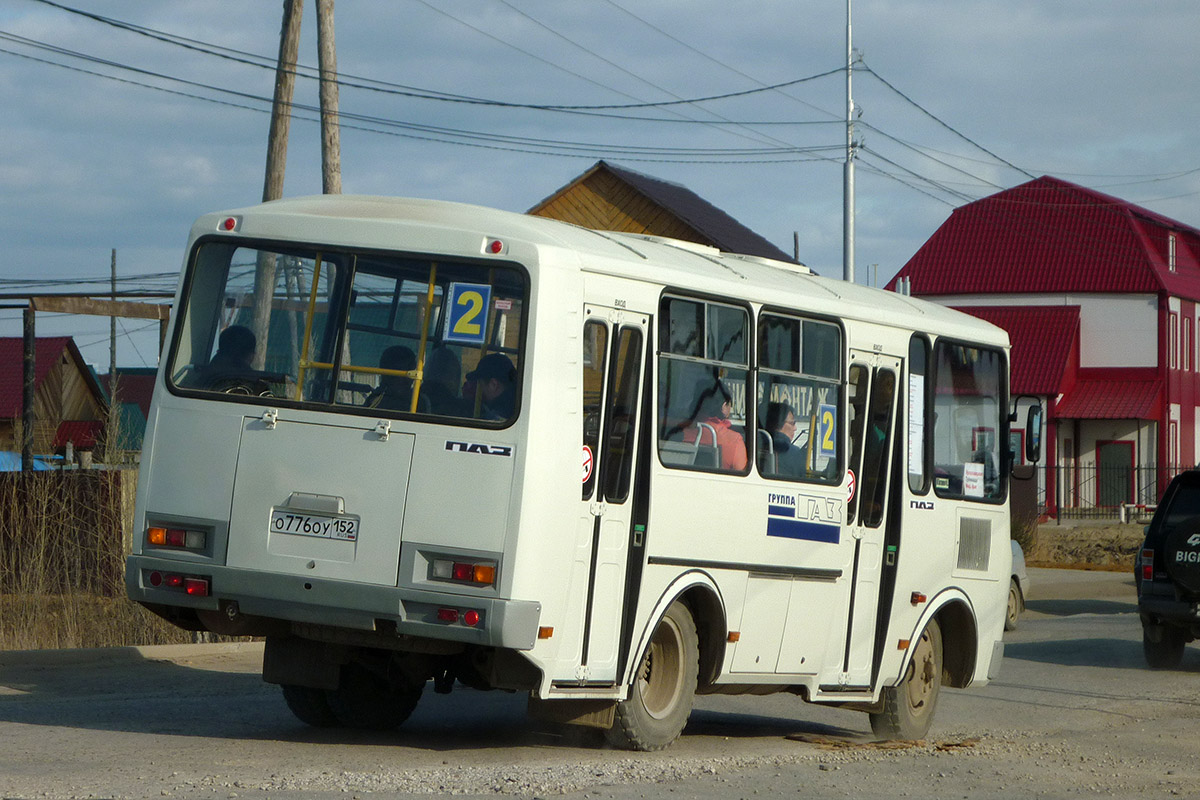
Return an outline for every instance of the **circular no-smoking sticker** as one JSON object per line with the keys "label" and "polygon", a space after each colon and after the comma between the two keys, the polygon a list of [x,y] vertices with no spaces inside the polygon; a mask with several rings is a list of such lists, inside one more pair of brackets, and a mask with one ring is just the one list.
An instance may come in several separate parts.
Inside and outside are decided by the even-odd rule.
{"label": "circular no-smoking sticker", "polygon": [[582,483],[587,483],[591,476],[593,471],[594,460],[591,448],[587,444],[583,445],[582,464]]}

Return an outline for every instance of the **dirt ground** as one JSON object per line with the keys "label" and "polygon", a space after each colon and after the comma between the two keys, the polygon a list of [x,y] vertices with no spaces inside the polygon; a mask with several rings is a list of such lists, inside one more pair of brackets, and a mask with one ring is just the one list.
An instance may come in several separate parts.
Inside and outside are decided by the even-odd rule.
{"label": "dirt ground", "polygon": [[1144,539],[1144,526],[1140,524],[1063,524],[1049,523],[1038,526],[1033,545],[1026,553],[1026,561],[1029,566],[1132,571],[1134,558]]}

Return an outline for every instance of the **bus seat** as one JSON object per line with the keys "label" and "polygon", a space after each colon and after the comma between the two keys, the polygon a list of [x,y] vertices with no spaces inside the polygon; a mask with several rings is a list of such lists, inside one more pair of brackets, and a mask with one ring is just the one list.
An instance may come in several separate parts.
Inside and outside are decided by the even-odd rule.
{"label": "bus seat", "polygon": [[721,467],[720,450],[717,444],[716,432],[713,426],[707,423],[700,422],[696,425],[698,432],[696,439],[696,453],[694,462],[695,466],[711,468],[715,469]]}
{"label": "bus seat", "polygon": [[658,442],[660,457],[664,465],[675,466],[689,466],[695,463],[698,447],[698,442],[688,442],[671,439],[663,439]]}
{"label": "bus seat", "polygon": [[773,444],[773,439],[770,432],[764,429],[758,429],[757,433],[759,441],[758,462],[760,471],[770,474],[776,473],[778,469],[777,457],[774,451]]}

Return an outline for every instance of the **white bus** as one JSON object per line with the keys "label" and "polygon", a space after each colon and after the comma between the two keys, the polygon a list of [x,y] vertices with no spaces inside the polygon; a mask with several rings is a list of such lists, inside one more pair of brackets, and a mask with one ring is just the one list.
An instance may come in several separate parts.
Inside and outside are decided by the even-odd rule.
{"label": "white bus", "polygon": [[130,597],[183,628],[265,637],[264,674],[306,724],[384,729],[404,722],[427,684],[528,692],[534,716],[602,728],[615,745],[647,750],[667,746],[682,732],[696,693],[791,693],[810,701],[865,710],[880,737],[920,738],[929,726],[941,686],[983,685],[999,666],[1010,571],[1008,339],[1003,331],[977,319],[916,299],[818,277],[804,266],[730,254],[687,242],[590,230],[550,220],[454,203],[322,195],[202,216],[193,228],[146,433],[127,583]]}

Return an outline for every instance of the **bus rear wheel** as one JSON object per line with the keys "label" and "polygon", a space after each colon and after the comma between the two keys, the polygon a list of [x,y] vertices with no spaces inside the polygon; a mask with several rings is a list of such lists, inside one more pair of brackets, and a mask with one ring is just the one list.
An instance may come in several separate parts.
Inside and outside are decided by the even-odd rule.
{"label": "bus rear wheel", "polygon": [[395,685],[361,664],[351,663],[342,667],[339,687],[326,693],[329,708],[340,724],[346,727],[373,730],[389,730],[397,727],[405,721],[415,709],[424,688],[424,683],[409,686]]}
{"label": "bus rear wheel", "polygon": [[881,739],[917,740],[926,735],[932,722],[941,688],[943,652],[940,628],[936,620],[930,620],[914,647],[914,651],[904,678],[898,685],[883,689],[883,711],[869,714],[872,730]]}
{"label": "bus rear wheel", "polygon": [[696,627],[690,611],[683,603],[676,602],[666,612],[656,628],[649,644],[639,663],[627,698],[618,703],[613,726],[606,733],[606,737],[613,746],[642,751],[653,751],[665,748],[680,735],[690,715],[697,685],[699,651]]}
{"label": "bus rear wheel", "polygon": [[329,706],[326,690],[302,686],[285,684],[281,687],[285,701],[288,707],[299,720],[313,727],[331,727],[338,725],[338,719]]}

